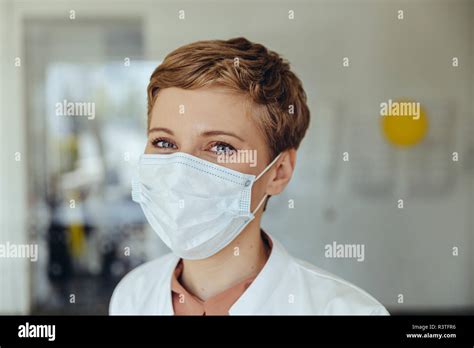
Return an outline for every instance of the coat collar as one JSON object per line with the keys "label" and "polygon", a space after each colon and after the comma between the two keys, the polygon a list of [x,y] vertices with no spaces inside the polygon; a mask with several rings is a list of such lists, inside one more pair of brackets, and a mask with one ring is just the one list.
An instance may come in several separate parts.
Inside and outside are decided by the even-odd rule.
{"label": "coat collar", "polygon": [[[261,308],[265,306],[266,302],[271,301],[269,294],[273,293],[282,279],[282,275],[286,273],[286,269],[290,262],[291,257],[280,243],[268,233],[262,231],[271,241],[273,245],[269,258],[260,272],[251,284],[236,302],[232,306],[229,311],[229,315],[242,315],[253,314],[261,312]],[[165,299],[158,308],[158,313],[166,315],[174,315],[172,300],[171,281],[173,273],[180,259],[178,256],[172,255],[169,261],[166,273],[162,275],[165,285],[160,281],[161,285],[158,292],[161,296],[156,296],[155,301],[160,298]]]}
{"label": "coat collar", "polygon": [[271,295],[275,290],[282,279],[282,275],[285,275],[290,262],[290,256],[281,244],[269,234],[263,231],[271,241],[273,245],[271,253],[265,265],[252,283],[237,301],[229,310],[229,315],[248,315],[260,313],[267,303],[272,300]]}

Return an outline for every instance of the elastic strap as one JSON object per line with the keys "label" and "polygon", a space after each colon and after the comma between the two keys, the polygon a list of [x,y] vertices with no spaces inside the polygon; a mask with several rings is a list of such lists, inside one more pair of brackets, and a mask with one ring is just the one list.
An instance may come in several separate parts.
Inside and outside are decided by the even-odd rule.
{"label": "elastic strap", "polygon": [[256,212],[257,212],[264,202],[268,195],[266,193],[263,198],[259,203],[255,209],[252,213],[254,216]]}
{"label": "elastic strap", "polygon": [[272,166],[278,159],[281,155],[283,153],[279,153],[281,154],[278,154],[272,162],[257,176],[255,180],[256,181],[272,167]]}

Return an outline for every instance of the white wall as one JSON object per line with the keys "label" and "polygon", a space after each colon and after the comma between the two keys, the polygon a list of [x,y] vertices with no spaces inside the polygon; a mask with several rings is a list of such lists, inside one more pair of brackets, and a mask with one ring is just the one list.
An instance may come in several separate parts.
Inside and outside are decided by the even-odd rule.
{"label": "white wall", "polygon": [[[29,244],[27,232],[27,202],[26,191],[27,175],[26,171],[27,161],[27,155],[25,151],[25,126],[23,114],[22,88],[22,69],[14,67],[14,58],[22,56],[21,36],[21,28],[15,25],[12,1],[2,0],[0,6],[0,130],[0,243],[23,244]],[[27,313],[30,305],[30,260],[22,258],[0,258],[0,313]],[[21,153],[21,160],[16,162],[15,157],[17,153]]]}

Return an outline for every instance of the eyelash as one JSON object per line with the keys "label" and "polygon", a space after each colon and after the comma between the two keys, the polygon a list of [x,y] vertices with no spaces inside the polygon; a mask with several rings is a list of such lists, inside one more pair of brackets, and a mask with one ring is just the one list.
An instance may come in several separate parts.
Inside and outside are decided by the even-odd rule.
{"label": "eyelash", "polygon": [[[169,139],[163,138],[157,138],[153,140],[152,140],[151,144],[155,147],[157,148],[164,149],[169,149],[169,147],[162,147],[158,146],[158,143],[161,142],[165,142],[172,143]],[[172,144],[175,146],[177,145]]]}
{"label": "eyelash", "polygon": [[[151,141],[151,143],[155,148],[162,149],[173,149],[173,147],[165,147],[159,146],[157,145],[161,142],[166,142],[173,145],[174,147],[176,146],[173,142],[166,138],[159,137]],[[216,141],[211,144],[211,147],[218,146],[224,146],[229,148],[228,152],[232,152],[237,151],[233,146],[227,143],[220,141]],[[214,153],[219,153],[219,151],[211,151]]]}

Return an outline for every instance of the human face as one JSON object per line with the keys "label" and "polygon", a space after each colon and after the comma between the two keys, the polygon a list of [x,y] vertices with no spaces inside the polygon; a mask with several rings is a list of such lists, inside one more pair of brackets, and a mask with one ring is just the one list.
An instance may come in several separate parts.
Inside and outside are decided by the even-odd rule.
{"label": "human face", "polygon": [[[152,108],[145,154],[170,154],[176,152],[184,152],[203,159],[243,173],[257,175],[264,170],[270,161],[269,148],[253,116],[248,114],[247,99],[242,95],[232,92],[221,87],[214,86],[192,90],[188,90],[173,87],[160,90]],[[265,178],[268,172],[255,183],[252,195],[252,209],[255,209],[256,202],[260,201],[266,192]],[[222,162],[222,154],[229,154],[228,161]],[[249,156],[236,156],[237,152],[249,154]],[[232,153],[237,162],[230,160]],[[249,160],[253,152],[255,161]]]}

